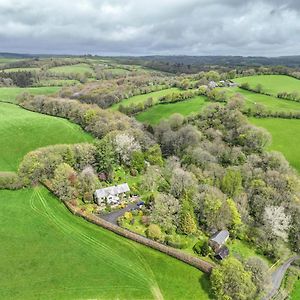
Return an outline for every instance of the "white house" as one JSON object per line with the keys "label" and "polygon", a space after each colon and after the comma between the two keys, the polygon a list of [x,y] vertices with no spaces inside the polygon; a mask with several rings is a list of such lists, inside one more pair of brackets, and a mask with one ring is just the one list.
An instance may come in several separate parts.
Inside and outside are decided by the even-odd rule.
{"label": "white house", "polygon": [[106,203],[110,205],[114,204],[118,204],[120,201],[120,197],[122,200],[122,197],[126,195],[126,193],[130,191],[130,189],[127,183],[123,183],[123,184],[113,186],[100,189],[96,190],[94,194],[95,198],[95,200],[99,206],[100,204]]}

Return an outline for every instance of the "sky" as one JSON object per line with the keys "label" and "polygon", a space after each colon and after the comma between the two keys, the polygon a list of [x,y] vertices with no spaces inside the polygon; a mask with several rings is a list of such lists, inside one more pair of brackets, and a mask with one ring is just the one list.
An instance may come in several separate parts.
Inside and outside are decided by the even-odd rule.
{"label": "sky", "polygon": [[0,0],[0,52],[62,54],[134,55],[222,55],[265,56],[296,55],[300,54],[300,0],[168,0],[26,0]]}

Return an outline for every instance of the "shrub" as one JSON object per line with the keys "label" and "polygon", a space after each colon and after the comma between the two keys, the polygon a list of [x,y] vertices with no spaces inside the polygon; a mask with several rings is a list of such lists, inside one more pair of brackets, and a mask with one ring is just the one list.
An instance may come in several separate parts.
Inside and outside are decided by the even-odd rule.
{"label": "shrub", "polygon": [[187,248],[188,246],[188,241],[187,241],[182,237],[178,236],[174,236],[170,235],[168,236],[167,236],[165,240],[168,245],[174,248],[183,249]]}
{"label": "shrub", "polygon": [[0,172],[0,189],[13,189],[11,190],[19,189],[23,186],[23,182],[22,181],[16,173],[12,172]]}
{"label": "shrub", "polygon": [[161,230],[159,226],[155,224],[150,224],[146,231],[146,234],[148,238],[155,240],[161,240],[162,238],[162,234]]}
{"label": "shrub", "polygon": [[146,226],[149,226],[150,224],[150,217],[145,215],[141,217],[141,223]]}
{"label": "shrub", "polygon": [[199,241],[201,240],[197,241],[195,245],[193,246],[193,250],[196,254],[201,255],[201,250],[203,243],[203,241]]}
{"label": "shrub", "polygon": [[207,256],[211,251],[211,249],[209,245],[207,240],[200,240],[194,245],[193,250],[196,254],[203,256]]}
{"label": "shrub", "polygon": [[132,220],[133,216],[131,212],[125,212],[124,214],[124,218],[129,221]]}
{"label": "shrub", "polygon": [[133,216],[138,216],[139,212],[136,208],[135,210],[134,210],[131,212]]}

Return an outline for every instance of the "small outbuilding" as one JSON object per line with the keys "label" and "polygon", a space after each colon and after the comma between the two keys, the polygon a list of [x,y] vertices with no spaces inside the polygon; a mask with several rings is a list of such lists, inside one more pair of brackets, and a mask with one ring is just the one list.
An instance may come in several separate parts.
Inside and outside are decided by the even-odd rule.
{"label": "small outbuilding", "polygon": [[229,237],[229,232],[226,230],[222,230],[217,232],[210,238],[209,243],[210,245],[215,252],[215,253],[225,244]]}
{"label": "small outbuilding", "polygon": [[215,257],[216,259],[221,260],[225,258],[229,255],[229,249],[224,245],[220,247],[215,253]]}
{"label": "small outbuilding", "polygon": [[99,205],[103,204],[107,204],[111,205],[120,203],[121,199],[126,196],[126,193],[130,192],[130,189],[127,183],[122,184],[108,187],[96,190],[94,194],[95,202]]}

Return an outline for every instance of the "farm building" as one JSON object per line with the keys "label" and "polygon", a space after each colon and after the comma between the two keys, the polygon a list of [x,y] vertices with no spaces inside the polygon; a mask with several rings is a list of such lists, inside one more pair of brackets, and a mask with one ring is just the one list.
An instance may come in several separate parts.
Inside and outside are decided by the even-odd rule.
{"label": "farm building", "polygon": [[208,87],[211,89],[215,89],[214,88],[218,87],[218,85],[215,81],[211,81],[208,83]]}
{"label": "farm building", "polygon": [[216,233],[210,238],[209,243],[215,253],[215,257],[219,259],[222,259],[228,256],[229,252],[228,248],[225,246],[224,245],[227,240],[229,237],[229,232],[226,230],[221,230]]}
{"label": "farm building", "polygon": [[229,255],[229,249],[224,245],[220,247],[215,253],[215,258],[219,259],[217,260],[221,260],[223,259]]}
{"label": "farm building", "polygon": [[123,197],[130,191],[130,189],[127,183],[123,183],[123,184],[113,186],[100,189],[96,190],[94,194],[95,200],[99,206],[100,204],[106,203],[110,205],[114,204],[118,204]]}

